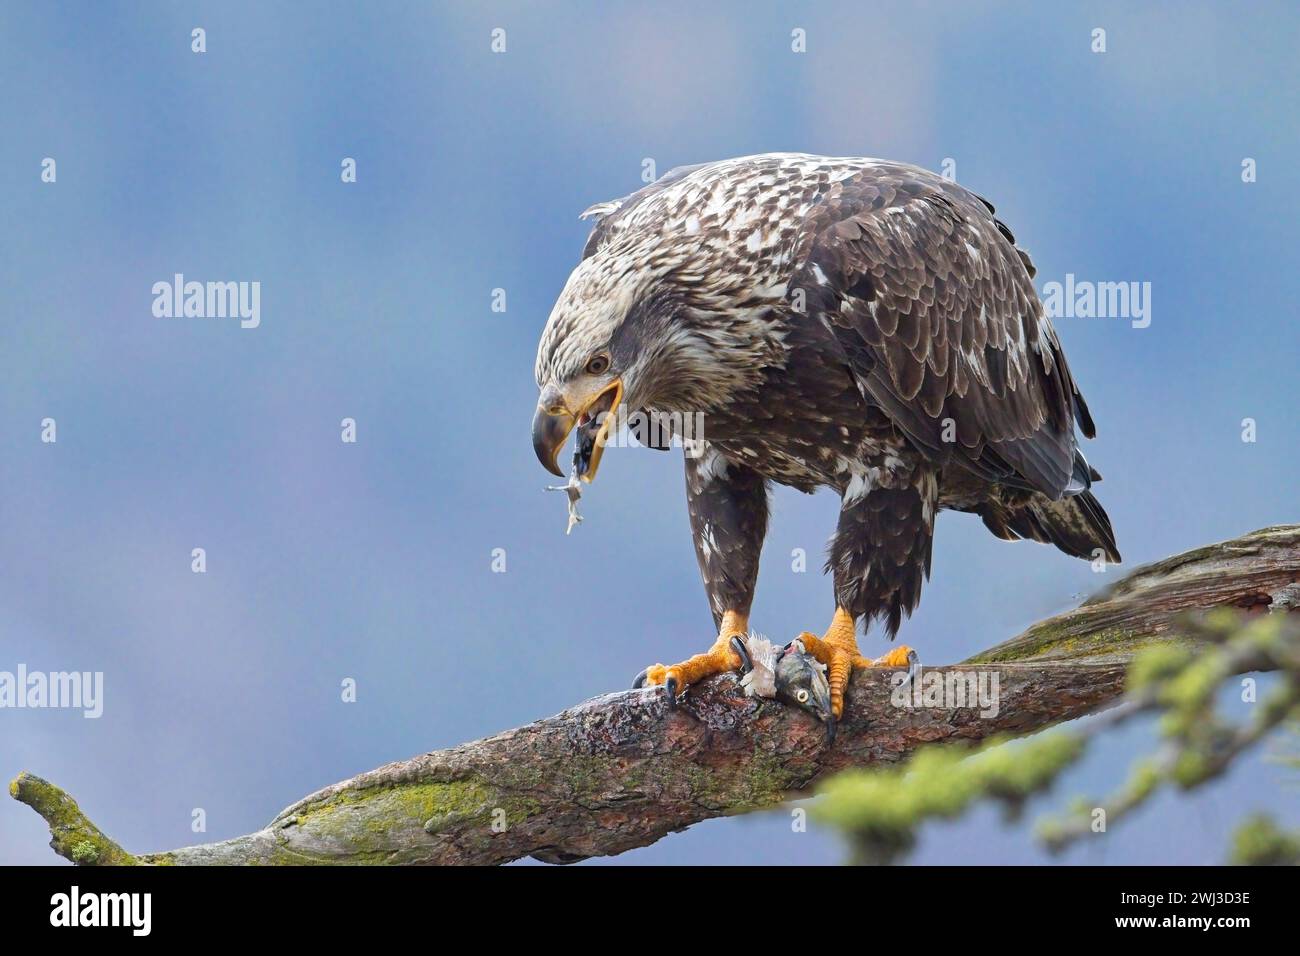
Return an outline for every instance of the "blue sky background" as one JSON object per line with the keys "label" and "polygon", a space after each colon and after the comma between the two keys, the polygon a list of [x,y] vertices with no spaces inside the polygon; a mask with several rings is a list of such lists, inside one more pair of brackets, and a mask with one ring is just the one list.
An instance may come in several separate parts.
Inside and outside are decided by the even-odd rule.
{"label": "blue sky background", "polygon": [[[626,683],[645,664],[690,656],[713,639],[683,504],[680,456],[612,448],[572,537],[529,444],[536,338],[587,234],[580,210],[639,188],[643,158],[671,166],[776,149],[887,157],[933,168],[953,157],[959,181],[990,198],[1039,266],[1038,284],[1064,278],[1152,283],[1152,326],[1138,331],[1121,319],[1062,319],[1056,324],[1101,432],[1087,450],[1129,564],[1297,517],[1296,252],[1300,10],[1293,5],[786,3],[371,3],[367,4],[5,3],[0,21],[0,669],[103,670],[106,712],[98,721],[67,711],[0,711],[0,778],[28,768],[66,787],[105,830],[133,851],[192,844],[191,809],[205,808],[210,840],[253,831],[305,792],[379,764],[515,726]],[[1044,546],[997,542],[974,517],[947,514],[939,521],[932,580],[903,637],[931,663],[959,660],[1113,580]],[[1171,797],[1062,859],[1090,863],[1208,863],[1223,859],[1232,822],[1253,807],[1300,825],[1295,777],[1260,754],[1230,779],[1188,799]],[[838,501],[778,490],[753,624],[774,637],[823,628],[831,609],[830,582],[817,571]],[[844,849],[829,832],[792,833],[786,813],[701,824],[617,863],[840,862]],[[179,272],[192,279],[261,281],[261,328],[242,331],[235,320],[154,319],[150,286]],[[1026,833],[989,812],[927,831],[916,862],[1044,861]],[[0,863],[53,863],[43,823],[25,807],[0,799]],[[1150,734],[1136,727],[1095,752],[1055,796],[1106,792]],[[341,418],[358,420],[358,444],[339,441]],[[42,418],[58,420],[58,444],[39,442]],[[359,182],[340,183],[342,157],[357,159]],[[191,548],[207,549],[208,573],[190,573]],[[358,703],[339,702],[342,678],[358,680]],[[791,572],[791,549],[807,549],[810,572]],[[206,28],[208,53],[190,52],[192,27]],[[40,182],[42,158],[57,159],[58,183]],[[1108,52],[1090,53],[1092,28],[1106,28]],[[489,52],[494,27],[507,30],[507,54]],[[1241,182],[1242,158],[1258,160],[1258,182]],[[506,548],[507,573],[491,573],[491,549]],[[789,50],[794,27],[807,30],[807,54]],[[1257,419],[1258,442],[1241,442],[1244,417]],[[495,287],[507,289],[508,312],[490,311]]]}

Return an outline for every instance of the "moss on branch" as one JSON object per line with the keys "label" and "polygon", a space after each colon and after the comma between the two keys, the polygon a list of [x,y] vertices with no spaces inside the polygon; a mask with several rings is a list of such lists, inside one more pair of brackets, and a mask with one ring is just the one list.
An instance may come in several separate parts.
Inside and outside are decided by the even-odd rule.
{"label": "moss on branch", "polygon": [[73,798],[58,787],[39,777],[23,771],[9,784],[9,792],[13,798],[31,807],[46,821],[51,833],[50,846],[60,855],[79,865],[95,866],[112,865],[136,865],[139,861],[106,836],[87,818]]}

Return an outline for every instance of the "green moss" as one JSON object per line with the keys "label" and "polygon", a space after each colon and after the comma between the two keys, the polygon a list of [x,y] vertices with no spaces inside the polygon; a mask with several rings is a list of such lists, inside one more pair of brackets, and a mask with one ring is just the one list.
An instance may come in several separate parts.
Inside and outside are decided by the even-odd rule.
{"label": "green moss", "polygon": [[1016,662],[1032,658],[1057,645],[1073,633],[1073,629],[1063,624],[1046,622],[1032,627],[1022,636],[1000,644],[968,659],[965,664]]}
{"label": "green moss", "polygon": [[89,840],[79,840],[70,847],[70,855],[73,862],[82,865],[94,865],[99,859],[99,848]]}
{"label": "green moss", "polygon": [[753,758],[741,768],[744,780],[744,791],[751,806],[761,806],[779,803],[786,800],[791,790],[798,785],[797,772],[774,754],[764,751],[756,750]]}
{"label": "green moss", "polygon": [[788,766],[778,756],[757,747],[750,759],[725,768],[706,768],[694,763],[689,763],[673,768],[673,776],[678,779],[684,777],[691,790],[695,801],[711,809],[724,811],[730,815],[783,803],[801,783],[797,770]]}
{"label": "green moss", "polygon": [[1193,715],[1202,711],[1211,701],[1219,685],[1225,676],[1224,662],[1221,654],[1211,654],[1199,658],[1189,663],[1176,673],[1167,678],[1158,692],[1160,702],[1175,711]]}
{"label": "green moss", "polygon": [[1128,686],[1130,690],[1147,686],[1168,678],[1177,673],[1189,663],[1192,658],[1192,653],[1190,649],[1172,644],[1165,644],[1160,646],[1147,648],[1136,657],[1130,666],[1128,677]]}
{"label": "green moss", "polygon": [[920,749],[906,766],[897,769],[849,771],[838,776],[822,788],[823,799],[811,810],[814,816],[848,833],[859,857],[875,862],[886,862],[914,843],[918,826],[927,820],[957,817],[979,798],[997,797],[1009,811],[1016,812],[1028,796],[1046,787],[1081,755],[1086,742],[1076,734],[1059,732],[1010,744],[1001,738],[992,739],[974,750],[952,747],[928,747]]}
{"label": "green moss", "polygon": [[956,748],[922,748],[903,770],[878,771],[864,770],[847,771],[828,782],[821,790],[823,798],[811,811],[816,818],[856,834],[880,836],[906,834],[925,817],[950,817],[961,811],[978,793],[972,774],[961,772],[960,766],[967,754]]}
{"label": "green moss", "polygon": [[1046,818],[1036,822],[1033,829],[1034,835],[1050,849],[1058,848],[1068,832],[1065,824],[1061,820]]}
{"label": "green moss", "polygon": [[328,799],[297,814],[297,826],[315,835],[350,840],[358,838],[358,829],[371,834],[384,833],[391,829],[414,825],[423,829],[428,821],[454,818],[467,819],[490,815],[493,805],[494,791],[476,778],[444,783],[413,783],[382,788],[352,789],[341,791]]}
{"label": "green moss", "polygon": [[779,757],[760,748],[747,760],[705,767],[688,756],[668,754],[647,760],[600,755],[568,754],[563,761],[541,766],[531,764],[503,767],[494,779],[512,796],[493,804],[505,808],[510,826],[540,811],[540,804],[525,795],[530,792],[566,793],[573,802],[582,805],[602,803],[614,796],[628,802],[685,796],[701,806],[721,814],[733,814],[775,805],[787,800],[791,791],[802,786],[814,768],[790,768]]}
{"label": "green moss", "polygon": [[1234,833],[1230,861],[1236,865],[1300,865],[1300,832],[1286,832],[1279,828],[1270,817],[1256,813],[1243,821]]}
{"label": "green moss", "polygon": [[1158,639],[1153,636],[1121,628],[1111,627],[1093,631],[1087,621],[1075,619],[1067,622],[1049,621],[1033,626],[1021,636],[968,659],[967,664],[1028,662],[1045,658],[1068,660],[1080,660],[1114,653],[1130,653],[1147,646],[1171,643],[1168,639]]}
{"label": "green moss", "polygon": [[60,855],[80,865],[135,865],[138,860],[104,835],[82,812],[74,799],[55,785],[27,772],[22,772],[10,783],[9,792],[16,799],[28,805],[44,818],[50,828],[52,848]]}
{"label": "green moss", "polygon": [[1159,785],[1162,778],[1159,769],[1154,760],[1143,760],[1136,765],[1127,784],[1127,799],[1131,802],[1136,803],[1144,801],[1152,794]]}
{"label": "green moss", "polygon": [[[500,819],[496,811],[503,811],[506,827],[514,827],[541,811],[541,804],[531,797],[493,786],[479,776],[460,779],[400,784],[391,786],[347,789],[299,811],[276,832],[281,846],[268,861],[271,865],[334,862],[353,864],[398,864],[410,855],[417,860],[424,847],[414,831],[434,836],[454,830],[457,841],[490,841],[495,835],[491,825]],[[303,851],[285,828],[295,826],[313,840],[334,845],[327,858]]]}
{"label": "green moss", "polygon": [[1190,751],[1185,751],[1179,755],[1175,763],[1173,778],[1179,785],[1185,789],[1195,786],[1208,778],[1211,768],[1209,762],[1200,754]]}
{"label": "green moss", "polygon": [[985,793],[1006,798],[1021,800],[1051,783],[1062,771],[1081,756],[1085,746],[1084,739],[1075,733],[1055,732],[1021,742],[1013,746],[995,746],[991,752],[982,753],[979,760],[972,762],[977,781]]}

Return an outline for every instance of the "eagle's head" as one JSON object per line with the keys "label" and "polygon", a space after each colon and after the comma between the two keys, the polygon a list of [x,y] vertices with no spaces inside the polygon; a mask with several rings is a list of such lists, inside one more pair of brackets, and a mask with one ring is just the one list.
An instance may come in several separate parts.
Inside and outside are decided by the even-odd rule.
{"label": "eagle's head", "polygon": [[629,351],[628,319],[639,296],[632,276],[616,276],[597,268],[590,258],[575,268],[551,313],[540,342],[536,363],[536,377],[540,393],[533,424],[533,444],[540,462],[554,474],[563,475],[556,459],[574,425],[595,426],[594,443],[583,479],[593,480],[605,442],[615,423],[617,412],[627,393],[634,356]]}
{"label": "eagle's head", "polygon": [[580,465],[581,479],[590,482],[595,476],[602,452],[622,408],[625,420],[630,412],[698,412],[726,397],[729,379],[725,343],[716,342],[716,334],[699,320],[688,289],[665,270],[662,255],[601,251],[583,260],[571,275],[553,309],[540,340],[535,373],[540,393],[533,424],[534,449],[541,463],[554,474],[563,475],[557,460],[568,435],[579,426],[579,442],[589,446],[589,457]]}

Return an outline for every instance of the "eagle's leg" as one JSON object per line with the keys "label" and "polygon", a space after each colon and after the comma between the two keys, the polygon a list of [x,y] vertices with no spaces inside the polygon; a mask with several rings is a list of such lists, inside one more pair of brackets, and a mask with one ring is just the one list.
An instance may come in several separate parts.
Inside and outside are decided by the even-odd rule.
{"label": "eagle's leg", "polygon": [[809,634],[801,635],[805,648],[826,666],[834,718],[842,714],[844,694],[854,667],[913,667],[916,655],[904,644],[875,660],[861,655],[856,640],[856,621],[882,618],[890,640],[895,637],[904,615],[912,612],[919,601],[922,582],[929,574],[937,485],[933,472],[919,466],[907,471],[905,467],[880,475],[893,486],[851,484],[843,497],[841,511],[827,566],[834,578],[837,607],[832,623],[821,639]]}
{"label": "eagle's leg", "polygon": [[731,639],[746,634],[768,515],[767,485],[756,471],[725,458],[713,445],[703,444],[698,453],[685,455],[688,507],[697,559],[717,629],[717,638],[709,650],[673,666],[653,665],[638,676],[637,684],[666,685],[671,703],[679,691],[710,676],[745,666],[742,641],[739,652]]}

